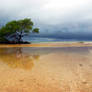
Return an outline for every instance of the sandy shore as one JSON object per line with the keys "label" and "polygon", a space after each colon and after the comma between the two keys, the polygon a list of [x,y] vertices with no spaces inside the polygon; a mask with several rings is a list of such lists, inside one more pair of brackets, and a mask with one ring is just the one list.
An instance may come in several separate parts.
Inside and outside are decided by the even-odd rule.
{"label": "sandy shore", "polygon": [[13,44],[15,45],[11,44],[0,44],[0,47],[81,47],[90,46],[88,47],[92,46],[92,42],[48,42],[46,43],[39,43],[25,44]]}
{"label": "sandy shore", "polygon": [[[65,47],[57,47],[58,45],[62,46],[62,44],[63,43],[50,43],[49,46],[55,46],[55,48],[49,47],[47,48],[0,48],[0,92],[92,92],[92,47],[87,47],[90,45],[85,45],[82,43],[65,43],[63,45]],[[44,43],[44,44],[40,46],[47,46],[48,43]],[[79,47],[75,47],[76,46],[75,44],[77,44]],[[80,44],[83,46],[82,48],[81,46],[80,48]],[[14,45],[10,45],[12,46],[14,47]],[[74,47],[73,47],[70,46],[74,46]]]}

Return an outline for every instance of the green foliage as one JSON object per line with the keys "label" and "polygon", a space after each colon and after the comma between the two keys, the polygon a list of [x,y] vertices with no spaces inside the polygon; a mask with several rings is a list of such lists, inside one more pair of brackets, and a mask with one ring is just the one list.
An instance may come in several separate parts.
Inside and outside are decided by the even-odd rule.
{"label": "green foliage", "polygon": [[35,28],[35,30],[34,28],[32,32],[35,33],[39,33],[39,28]]}
{"label": "green foliage", "polygon": [[[1,40],[3,39],[5,39],[5,36],[8,36],[14,33],[17,33],[18,32],[20,35],[19,35],[19,39],[18,40],[20,41],[24,35],[23,34],[27,34],[33,32],[33,33],[39,33],[39,29],[38,28],[33,28],[34,25],[34,23],[31,21],[31,19],[28,18],[22,19],[22,20],[18,20],[16,21],[16,20],[7,23],[5,26],[4,26],[0,29],[0,38]],[[3,38],[1,39],[1,38]]]}
{"label": "green foliage", "polygon": [[81,43],[85,43],[82,41],[78,42]]}
{"label": "green foliage", "polygon": [[34,24],[33,23],[31,20],[26,18],[27,19],[21,20],[18,21],[19,29],[18,31],[30,32],[30,30],[32,30]]}

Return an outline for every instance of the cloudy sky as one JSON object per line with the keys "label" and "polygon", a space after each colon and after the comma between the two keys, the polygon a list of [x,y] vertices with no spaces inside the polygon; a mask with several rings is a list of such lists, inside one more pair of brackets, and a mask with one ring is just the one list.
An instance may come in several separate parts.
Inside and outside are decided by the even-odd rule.
{"label": "cloudy sky", "polygon": [[86,35],[88,38],[89,34],[91,39],[92,29],[92,0],[0,0],[0,22],[3,23],[4,23],[11,20],[15,19],[19,19],[27,17],[32,18],[32,19],[35,23],[40,29],[40,34],[44,36],[47,34],[47,35],[55,37],[54,36],[57,34],[57,36],[62,38],[62,36],[67,36],[71,37],[72,35],[75,36],[79,37],[80,35],[85,37]]}

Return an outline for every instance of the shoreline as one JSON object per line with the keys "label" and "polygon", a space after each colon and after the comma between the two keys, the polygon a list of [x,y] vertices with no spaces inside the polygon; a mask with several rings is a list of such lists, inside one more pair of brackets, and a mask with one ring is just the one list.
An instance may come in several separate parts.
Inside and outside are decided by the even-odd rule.
{"label": "shoreline", "polygon": [[[7,91],[15,92],[19,91],[20,92],[60,92],[92,92],[92,85],[91,80],[92,82],[92,42],[90,43],[84,42],[86,43],[70,42],[71,43],[63,42],[64,43],[60,42],[54,42],[52,43],[44,43],[21,45],[2,45],[6,48],[0,48],[0,90],[4,92],[9,92]],[[15,47],[16,48],[11,48],[11,47]],[[91,47],[87,47],[90,46],[91,46]],[[23,48],[26,47],[28,48]]]}
{"label": "shoreline", "polygon": [[41,43],[37,43],[25,44],[0,44],[0,48],[7,47],[91,47],[92,46],[92,42],[41,42],[43,43],[39,42]]}

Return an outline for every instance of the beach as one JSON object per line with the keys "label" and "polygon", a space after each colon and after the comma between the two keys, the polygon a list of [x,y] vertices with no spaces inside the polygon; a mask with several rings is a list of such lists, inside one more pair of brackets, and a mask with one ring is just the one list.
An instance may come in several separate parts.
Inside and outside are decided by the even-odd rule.
{"label": "beach", "polygon": [[0,92],[92,92],[92,43],[90,42],[53,42],[51,43],[37,43],[29,44],[17,45],[0,45]]}

